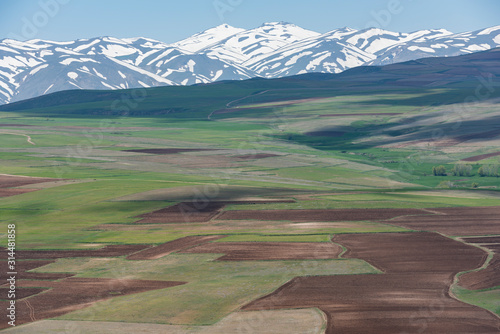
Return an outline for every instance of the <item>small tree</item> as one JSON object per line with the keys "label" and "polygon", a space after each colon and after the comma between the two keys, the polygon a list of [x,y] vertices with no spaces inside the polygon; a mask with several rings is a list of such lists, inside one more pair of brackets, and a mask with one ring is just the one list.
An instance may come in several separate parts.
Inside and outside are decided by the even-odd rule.
{"label": "small tree", "polygon": [[482,177],[499,177],[499,165],[482,165],[478,170],[478,174]]}
{"label": "small tree", "polygon": [[454,166],[454,167],[451,171],[452,175],[455,176],[470,176],[472,171],[472,167],[471,165],[463,164],[458,164]]}
{"label": "small tree", "polygon": [[435,166],[432,168],[432,172],[434,176],[446,176],[446,170],[445,166],[441,165],[439,166]]}

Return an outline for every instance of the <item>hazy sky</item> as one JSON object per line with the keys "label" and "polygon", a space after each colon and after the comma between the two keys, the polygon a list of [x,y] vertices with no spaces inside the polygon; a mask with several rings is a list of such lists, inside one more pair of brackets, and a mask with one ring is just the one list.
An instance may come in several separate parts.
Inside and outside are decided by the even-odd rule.
{"label": "hazy sky", "polygon": [[12,38],[24,40],[36,38],[60,41],[102,36],[127,37],[148,37],[169,43],[185,38],[193,34],[224,23],[243,28],[254,28],[265,22],[282,21],[291,22],[304,28],[323,33],[338,28],[346,26],[359,29],[371,26],[377,26],[391,31],[407,32],[429,28],[445,28],[453,32],[459,32],[475,30],[500,24],[500,0],[306,0],[114,0],[0,0],[0,38]]}

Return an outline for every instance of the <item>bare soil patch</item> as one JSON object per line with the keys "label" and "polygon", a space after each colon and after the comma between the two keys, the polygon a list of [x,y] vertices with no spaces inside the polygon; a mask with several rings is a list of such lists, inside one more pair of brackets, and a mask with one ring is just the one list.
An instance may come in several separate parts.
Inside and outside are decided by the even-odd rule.
{"label": "bare soil patch", "polygon": [[226,254],[216,260],[223,261],[235,261],[258,260],[288,260],[321,259],[335,259],[341,254],[342,248],[335,244],[331,243],[300,243],[278,242],[220,242],[205,244],[181,251],[181,253],[221,253]]}
{"label": "bare soil patch", "polygon": [[174,154],[188,152],[194,152],[211,151],[215,151],[218,149],[204,149],[184,148],[158,148],[154,149],[140,149],[122,150],[125,152],[143,153],[154,154]]}
{"label": "bare soil patch", "polygon": [[317,307],[327,314],[328,323],[326,333],[402,333],[415,332],[438,333],[497,333],[500,329],[500,319],[483,309],[460,302],[450,297],[448,291],[454,276],[458,272],[479,267],[486,257],[486,253],[479,249],[442,236],[434,233],[420,233],[349,234],[336,236],[333,240],[348,248],[344,257],[363,259],[383,270],[385,274],[348,275],[305,277],[295,278],[272,293],[245,306],[243,310],[261,310],[291,308]]}
{"label": "bare soil patch", "polygon": [[[126,295],[171,287],[183,284],[186,282],[153,281],[149,280],[108,279],[104,278],[76,278],[72,277],[56,282],[20,280],[16,282],[19,288],[33,288],[46,287],[51,289],[43,293],[25,299],[16,303],[16,325],[59,316],[77,310],[87,307],[98,301],[106,300],[113,297]],[[0,307],[5,310],[8,306],[8,301],[0,301]],[[5,320],[0,324],[0,328],[5,328],[10,327]]]}
{"label": "bare soil patch", "polygon": [[470,157],[461,160],[464,161],[474,162],[478,161],[492,157],[499,156],[500,156],[500,151],[498,152],[497,152],[486,154],[478,155]]}
{"label": "bare soil patch", "polygon": [[150,260],[157,259],[172,253],[191,247],[199,245],[205,243],[223,238],[224,236],[189,236],[168,242],[161,245],[146,249],[133,254],[127,257],[128,260]]}
{"label": "bare soil patch", "polygon": [[275,221],[279,221],[314,222],[345,221],[359,221],[370,220],[374,221],[390,219],[400,216],[411,215],[424,215],[430,213],[423,210],[417,209],[324,209],[302,210],[299,209],[295,210],[245,210],[225,211],[216,219],[221,220],[252,220]]}

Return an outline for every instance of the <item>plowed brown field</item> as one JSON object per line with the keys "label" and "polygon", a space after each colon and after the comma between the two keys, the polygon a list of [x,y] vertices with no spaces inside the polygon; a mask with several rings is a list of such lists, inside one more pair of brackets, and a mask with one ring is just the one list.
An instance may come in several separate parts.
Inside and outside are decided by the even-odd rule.
{"label": "plowed brown field", "polygon": [[334,241],[345,246],[348,250],[344,257],[364,259],[385,272],[384,274],[348,275],[295,278],[274,292],[245,306],[243,310],[254,310],[292,308],[317,307],[327,314],[328,323],[326,333],[411,333],[498,333],[500,329],[500,320],[488,311],[457,301],[449,296],[448,291],[454,276],[458,272],[480,267],[486,257],[486,253],[481,250],[433,233],[380,233],[376,234],[349,234],[335,236]]}
{"label": "plowed brown field", "polygon": [[452,236],[479,236],[491,234],[500,234],[500,207],[463,207],[459,208],[437,208],[429,209],[438,214],[434,215],[412,216],[400,217],[385,222],[390,224],[404,227],[416,230],[434,231]]}
{"label": "plowed brown field", "polygon": [[411,215],[427,215],[431,213],[418,209],[320,209],[306,210],[298,209],[296,210],[246,210],[224,211],[217,219],[224,220],[253,220],[278,221],[315,222],[342,221],[385,220],[400,216]]}
{"label": "plowed brown field", "polygon": [[[113,297],[126,295],[158,289],[162,289],[179,285],[184,284],[184,282],[154,281],[146,280],[106,279],[104,278],[69,278],[59,281],[39,281],[21,280],[17,281],[17,288],[37,288],[41,287],[50,288],[48,291],[20,300],[16,300],[16,325],[59,316],[77,310],[90,306],[95,302],[105,300]],[[9,306],[9,301],[0,301],[0,307],[4,310]],[[10,327],[5,320],[1,322],[0,328],[5,328]]]}
{"label": "plowed brown field", "polygon": [[[22,250],[16,251],[16,259],[20,260],[29,259],[56,259],[61,258],[84,257],[114,257],[127,255],[144,249],[150,247],[150,245],[138,244],[136,245],[109,245],[103,248],[94,250]],[[0,259],[7,259],[7,252],[5,251],[0,252]]]}

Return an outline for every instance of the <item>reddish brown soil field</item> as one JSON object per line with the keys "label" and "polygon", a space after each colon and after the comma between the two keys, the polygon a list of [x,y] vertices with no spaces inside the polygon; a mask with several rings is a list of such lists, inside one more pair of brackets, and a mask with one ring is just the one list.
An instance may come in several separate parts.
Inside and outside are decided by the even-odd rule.
{"label": "reddish brown soil field", "polygon": [[382,274],[322,276],[295,278],[274,292],[245,306],[243,310],[258,310],[292,308],[318,307],[326,314],[328,320],[326,333],[354,333],[358,334],[371,333],[487,333],[498,333],[500,329],[500,320],[490,312],[458,301],[449,296],[448,291],[454,275],[458,272],[479,267],[487,255],[481,250],[433,233],[378,233],[376,234],[349,234],[335,236],[334,241],[344,245],[348,250],[345,257],[364,259],[386,273]]}
{"label": "reddish brown soil field", "polygon": [[493,243],[500,243],[500,236],[487,236],[483,237],[476,237],[466,238],[462,238],[465,242],[470,243],[480,244]]}
{"label": "reddish brown soil field", "polygon": [[476,290],[492,288],[500,285],[500,254],[496,253],[489,264],[486,268],[479,271],[466,273],[459,277],[459,285],[467,289],[472,290]]}
{"label": "reddish brown soil field", "polygon": [[500,154],[500,152],[496,152],[492,153],[486,154],[474,156],[467,158],[461,160],[464,161],[474,162],[478,161],[492,157],[499,156]]}
{"label": "reddish brown soil field", "polygon": [[[103,248],[95,250],[37,250],[33,251],[27,250],[22,250],[16,251],[16,256],[17,260],[32,259],[54,259],[63,258],[86,257],[117,257],[131,254],[149,247],[151,245],[143,245],[140,244],[136,245],[109,245]],[[7,252],[5,251],[0,252],[0,259],[7,259]]]}
{"label": "reddish brown soil field", "polygon": [[409,272],[414,273],[420,272],[425,273],[449,273],[451,280],[455,273],[480,267],[487,258],[487,253],[477,247],[466,245],[435,233],[423,232],[413,233],[389,233],[336,235],[332,240],[344,246],[349,250],[342,257],[349,258],[361,258],[387,273]]}
{"label": "reddish brown soil field", "polygon": [[33,184],[59,180],[61,179],[40,178],[28,177],[24,177],[5,175],[0,175],[0,188],[9,188],[16,187]]}
{"label": "reddish brown soil field", "polygon": [[143,218],[135,223],[145,224],[166,223],[195,222],[208,222],[224,208],[225,203],[219,202],[209,202],[197,203],[184,202],[162,209],[149,213],[137,216]]}
{"label": "reddish brown soil field", "polygon": [[233,157],[239,160],[247,160],[262,159],[272,157],[279,157],[280,155],[273,154],[259,153],[260,154],[255,154],[243,155],[235,156]]}
{"label": "reddish brown soil field", "polygon": [[[94,278],[68,278],[61,281],[54,282],[48,281],[30,281],[23,280],[17,281],[17,287],[22,288],[45,287],[51,289],[43,293],[21,300],[16,300],[16,325],[39,320],[56,317],[77,310],[90,306],[95,302],[105,300],[113,297],[126,295],[158,289],[162,289],[179,285],[186,283],[182,282],[155,281],[145,280],[137,280]],[[8,305],[9,301],[0,301],[0,306],[4,311]],[[5,328],[9,327],[6,321],[2,321],[0,328]]]}
{"label": "reddish brown soil field", "polygon": [[245,210],[225,211],[216,219],[227,220],[253,220],[276,221],[315,222],[342,221],[384,220],[400,216],[411,215],[426,215],[430,212],[418,209],[321,209],[317,210]]}
{"label": "reddish brown soil field", "polygon": [[500,254],[500,244],[495,244],[493,245],[483,245],[483,247],[485,247],[494,252]]}
{"label": "reddish brown soil field", "polygon": [[429,210],[438,213],[435,215],[411,216],[403,217],[399,217],[386,222],[386,223],[416,230],[434,231],[452,236],[479,236],[491,234],[500,234],[500,207],[470,207],[468,208],[434,208]]}
{"label": "reddish brown soil field", "polygon": [[403,113],[350,113],[351,114],[347,113],[343,114],[328,114],[318,115],[321,117],[335,117],[362,116],[387,116],[400,115]]}
{"label": "reddish brown soil field", "polygon": [[157,148],[159,149],[140,149],[124,150],[122,151],[129,152],[139,153],[158,154],[174,154],[188,152],[193,152],[210,151],[214,151],[217,149],[204,149],[182,148],[167,148],[161,149]]}
{"label": "reddish brown soil field", "polygon": [[189,236],[168,242],[158,246],[150,248],[144,250],[128,256],[127,259],[130,260],[151,260],[160,258],[169,254],[175,252],[191,247],[199,245],[205,243],[223,238],[224,236]]}
{"label": "reddish brown soil field", "polygon": [[226,254],[217,260],[226,261],[265,260],[284,260],[323,259],[336,259],[342,252],[342,248],[335,244],[331,243],[297,243],[275,242],[219,242],[217,243],[210,243],[181,251],[181,253],[221,253]]}

